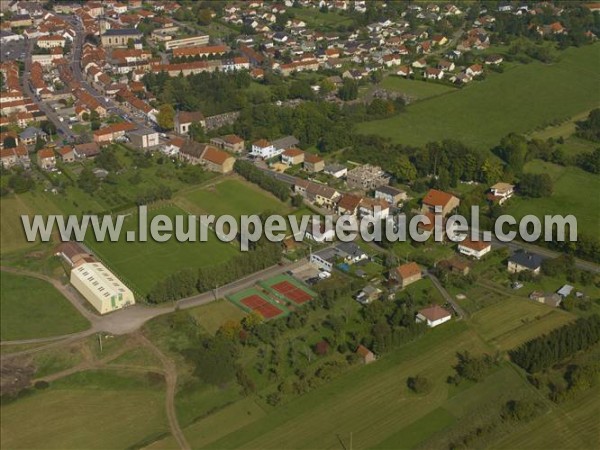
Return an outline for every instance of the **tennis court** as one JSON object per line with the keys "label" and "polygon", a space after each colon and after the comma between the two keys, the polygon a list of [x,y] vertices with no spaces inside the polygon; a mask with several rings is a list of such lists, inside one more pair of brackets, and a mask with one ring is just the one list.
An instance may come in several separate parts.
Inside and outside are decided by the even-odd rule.
{"label": "tennis court", "polygon": [[305,286],[299,281],[293,277],[285,274],[274,277],[260,284],[262,285],[276,296],[296,305],[301,305],[312,300],[312,299],[316,297],[316,293],[312,292],[309,288]]}
{"label": "tennis court", "polygon": [[238,292],[227,297],[227,299],[245,311],[255,311],[259,314],[266,320],[283,316],[289,313],[284,301],[273,296],[265,292],[260,288],[252,287]]}
{"label": "tennis court", "polygon": [[265,300],[257,295],[251,295],[251,296],[244,298],[240,300],[241,304],[242,304],[252,310],[257,312],[262,315],[265,319],[269,319],[280,315],[283,311]]}

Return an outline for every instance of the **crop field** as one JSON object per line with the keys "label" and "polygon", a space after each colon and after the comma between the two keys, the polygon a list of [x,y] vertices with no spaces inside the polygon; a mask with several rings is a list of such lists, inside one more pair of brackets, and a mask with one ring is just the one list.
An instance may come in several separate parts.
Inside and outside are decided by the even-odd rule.
{"label": "crop field", "polygon": [[597,62],[600,57],[600,44],[564,51],[558,63],[545,65],[538,62],[512,67],[501,74],[489,73],[484,81],[474,82],[462,89],[441,97],[422,101],[408,106],[405,112],[391,118],[363,123],[357,128],[365,134],[372,133],[391,138],[395,142],[410,145],[422,145],[428,142],[451,138],[459,140],[485,152],[498,143],[502,137],[511,132],[525,133],[557,119],[564,119],[596,107],[600,104],[600,93],[597,88],[600,76],[597,70]]}
{"label": "crop field", "polygon": [[191,309],[188,311],[196,320],[199,325],[209,333],[214,334],[219,328],[222,325],[229,320],[239,321],[245,316],[244,312],[226,300],[219,300],[206,305]]}
{"label": "crop field", "polygon": [[189,192],[177,200],[183,209],[197,214],[232,215],[236,217],[242,215],[259,214],[266,211],[271,211],[279,213],[289,212],[289,207],[270,194],[251,184],[240,180],[226,180],[215,184]]}
{"label": "crop field", "polygon": [[1,447],[9,449],[68,449],[85,448],[89,449],[142,447],[144,443],[169,432],[164,407],[164,388],[149,386],[142,376],[123,377],[107,372],[91,372],[77,374],[53,383],[49,389],[5,405],[1,408],[2,420]]}
{"label": "crop field", "polygon": [[537,160],[532,160],[525,165],[525,171],[533,173],[548,173],[554,181],[552,196],[543,198],[526,199],[515,197],[507,203],[508,213],[514,215],[518,220],[527,214],[533,214],[539,217],[558,214],[562,215],[573,214],[577,218],[578,232],[593,236],[597,234],[600,221],[600,198],[597,194],[600,190],[600,177],[573,166],[565,167]]}
{"label": "crop field", "polygon": [[[419,340],[381,358],[377,363],[364,367],[359,367],[343,376],[285,405],[276,408],[263,417],[211,444],[212,448],[258,448],[269,449],[286,447],[299,448],[337,448],[341,446],[340,439],[348,449],[350,432],[353,432],[353,445],[357,448],[368,448],[373,447],[443,405],[447,398],[449,388],[444,379],[452,372],[451,366],[455,363],[455,349],[467,349],[477,354],[485,348],[479,337],[467,330],[465,324],[451,323],[434,330]],[[415,395],[406,388],[405,379],[416,374],[426,374],[433,384],[432,392],[422,395]],[[446,426],[448,418],[444,415],[439,417],[441,427]]]}
{"label": "crop field", "polygon": [[49,337],[72,333],[87,329],[90,323],[50,284],[45,281],[23,276],[1,272],[0,295],[1,307],[0,322],[1,326],[0,331],[1,340],[14,340]]}
{"label": "crop field", "polygon": [[385,89],[403,93],[416,100],[424,100],[424,99],[455,91],[457,89],[449,86],[430,82],[408,79],[398,76],[392,75],[387,77],[380,83],[380,87]]}
{"label": "crop field", "polygon": [[598,418],[600,414],[600,387],[596,386],[576,400],[560,405],[550,413],[537,418],[527,425],[496,444],[492,448],[505,449],[525,448],[536,449],[572,449],[597,448],[600,444],[600,422]]}
{"label": "crop field", "polygon": [[[157,281],[171,274],[183,269],[193,269],[226,261],[237,253],[236,247],[232,244],[219,241],[213,233],[208,231],[208,242],[178,242],[174,236],[166,242],[161,243],[153,240],[149,234],[147,242],[126,242],[126,233],[131,230],[138,232],[138,215],[131,215],[125,219],[119,242],[95,242],[91,236],[85,242],[97,256],[127,284],[141,295],[147,294]],[[177,215],[185,215],[182,210],[174,206],[163,206],[148,211],[148,223],[157,215],[161,214],[166,215],[173,219]]]}
{"label": "crop field", "polygon": [[495,345],[502,350],[508,350],[534,337],[561,326],[573,320],[574,316],[568,312],[552,308],[527,299],[507,298],[472,315],[471,321],[479,334],[483,339]]}

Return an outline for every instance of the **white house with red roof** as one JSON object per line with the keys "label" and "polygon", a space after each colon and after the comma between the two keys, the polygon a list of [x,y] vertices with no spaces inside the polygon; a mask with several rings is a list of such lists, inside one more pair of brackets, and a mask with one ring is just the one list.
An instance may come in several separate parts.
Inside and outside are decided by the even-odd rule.
{"label": "white house with red roof", "polygon": [[419,311],[416,317],[416,323],[425,323],[431,328],[435,327],[450,320],[451,320],[452,314],[447,310],[438,305],[430,305],[432,306],[423,309]]}

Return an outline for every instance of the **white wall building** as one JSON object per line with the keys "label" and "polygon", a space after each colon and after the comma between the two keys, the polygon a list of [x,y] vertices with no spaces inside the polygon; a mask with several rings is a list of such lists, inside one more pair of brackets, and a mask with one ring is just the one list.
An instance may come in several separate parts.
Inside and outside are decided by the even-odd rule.
{"label": "white wall building", "polygon": [[438,305],[433,305],[429,307],[419,311],[416,317],[416,323],[426,322],[428,326],[432,328],[437,326],[450,320],[452,316],[450,312],[443,308]]}
{"label": "white wall building", "polygon": [[105,314],[135,304],[134,296],[130,289],[125,286],[121,281],[100,262],[88,262],[80,265],[72,269],[70,277],[70,282],[80,293],[101,314]]}

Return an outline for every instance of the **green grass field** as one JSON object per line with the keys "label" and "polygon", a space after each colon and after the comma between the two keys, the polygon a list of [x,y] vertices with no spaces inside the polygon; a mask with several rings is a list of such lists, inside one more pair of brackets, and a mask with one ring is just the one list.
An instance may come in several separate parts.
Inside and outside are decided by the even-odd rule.
{"label": "green grass field", "polygon": [[600,447],[600,422],[598,418],[600,414],[600,387],[597,386],[576,400],[570,401],[558,407],[550,413],[537,418],[519,430],[492,446],[492,448],[505,449],[515,449],[519,448],[526,449],[591,449]]}
{"label": "green grass field", "polygon": [[399,92],[407,95],[417,100],[421,100],[456,91],[456,88],[445,85],[430,82],[408,79],[398,76],[391,75],[386,77],[380,84],[380,87],[385,89]]}
{"label": "green grass field", "polygon": [[577,218],[578,232],[593,236],[597,235],[600,224],[600,198],[597,194],[600,190],[600,177],[573,166],[565,167],[537,160],[526,163],[524,171],[534,173],[548,173],[554,181],[553,188],[553,194],[549,197],[533,199],[516,197],[507,202],[507,213],[514,215],[518,220],[527,214],[533,214],[539,217],[546,215],[562,215],[573,214]]}
{"label": "green grass field", "polygon": [[[141,295],[147,294],[157,281],[179,270],[190,268],[192,269],[224,262],[237,253],[236,246],[219,241],[213,233],[209,231],[207,242],[178,242],[175,237],[163,243],[156,242],[148,235],[148,242],[126,242],[127,231],[139,229],[137,216],[131,215],[125,219],[119,242],[96,242],[89,238],[86,242],[98,257],[126,283]],[[155,215],[163,214],[172,218],[176,215],[185,214],[182,210],[174,206],[163,206],[148,211],[149,223]]]}
{"label": "green grass field", "polygon": [[1,272],[0,294],[1,309],[0,320],[0,334],[1,340],[14,340],[49,337],[72,333],[87,329],[90,323],[50,284],[38,279]]}
{"label": "green grass field", "polygon": [[6,449],[77,449],[139,448],[168,432],[164,401],[164,386],[150,386],[143,376],[119,376],[109,372],[88,372],[74,375],[56,382],[46,391],[38,392],[9,404],[2,406],[2,421],[1,446]]}
{"label": "green grass field", "polygon": [[28,193],[19,195],[13,195],[0,199],[0,208],[2,212],[0,216],[0,253],[4,254],[33,246],[36,244],[27,242],[20,216],[25,215],[32,216],[36,214],[58,214],[61,212],[59,207],[50,200],[46,194],[38,193]]}
{"label": "green grass field", "polygon": [[177,201],[183,209],[198,214],[231,215],[238,217],[242,215],[259,214],[266,211],[272,211],[278,213],[288,212],[290,208],[270,194],[251,184],[240,180],[225,180],[209,187],[197,189],[187,193]]}
{"label": "green grass field", "polygon": [[310,28],[325,29],[334,29],[340,25],[349,25],[353,22],[351,18],[334,12],[328,12],[326,13],[322,12],[317,8],[298,8],[300,9],[293,9],[295,17],[300,20],[304,20]]}
{"label": "green grass field", "polygon": [[600,92],[597,87],[600,79],[597,69],[597,63],[600,56],[600,44],[578,48],[573,48],[561,53],[561,61],[551,65],[536,63],[517,66],[501,74],[491,73],[483,82],[474,82],[459,91],[440,97],[427,100],[408,106],[406,112],[391,118],[363,123],[357,128],[364,133],[371,133],[389,137],[395,142],[410,145],[422,145],[428,142],[450,138],[457,139],[482,151],[486,151],[498,143],[502,137],[511,132],[526,133],[555,119],[565,119],[598,106],[600,102]]}
{"label": "green grass field", "polygon": [[230,302],[225,300],[219,300],[209,304],[188,310],[189,312],[200,326],[210,334],[214,334],[219,328],[222,325],[229,320],[240,321],[246,314],[239,308],[235,306]]}
{"label": "green grass field", "polygon": [[537,303],[527,299],[507,298],[474,314],[471,319],[472,324],[483,339],[493,344],[502,350],[508,350],[538,335],[546,333],[571,321],[575,318],[572,314]]}

